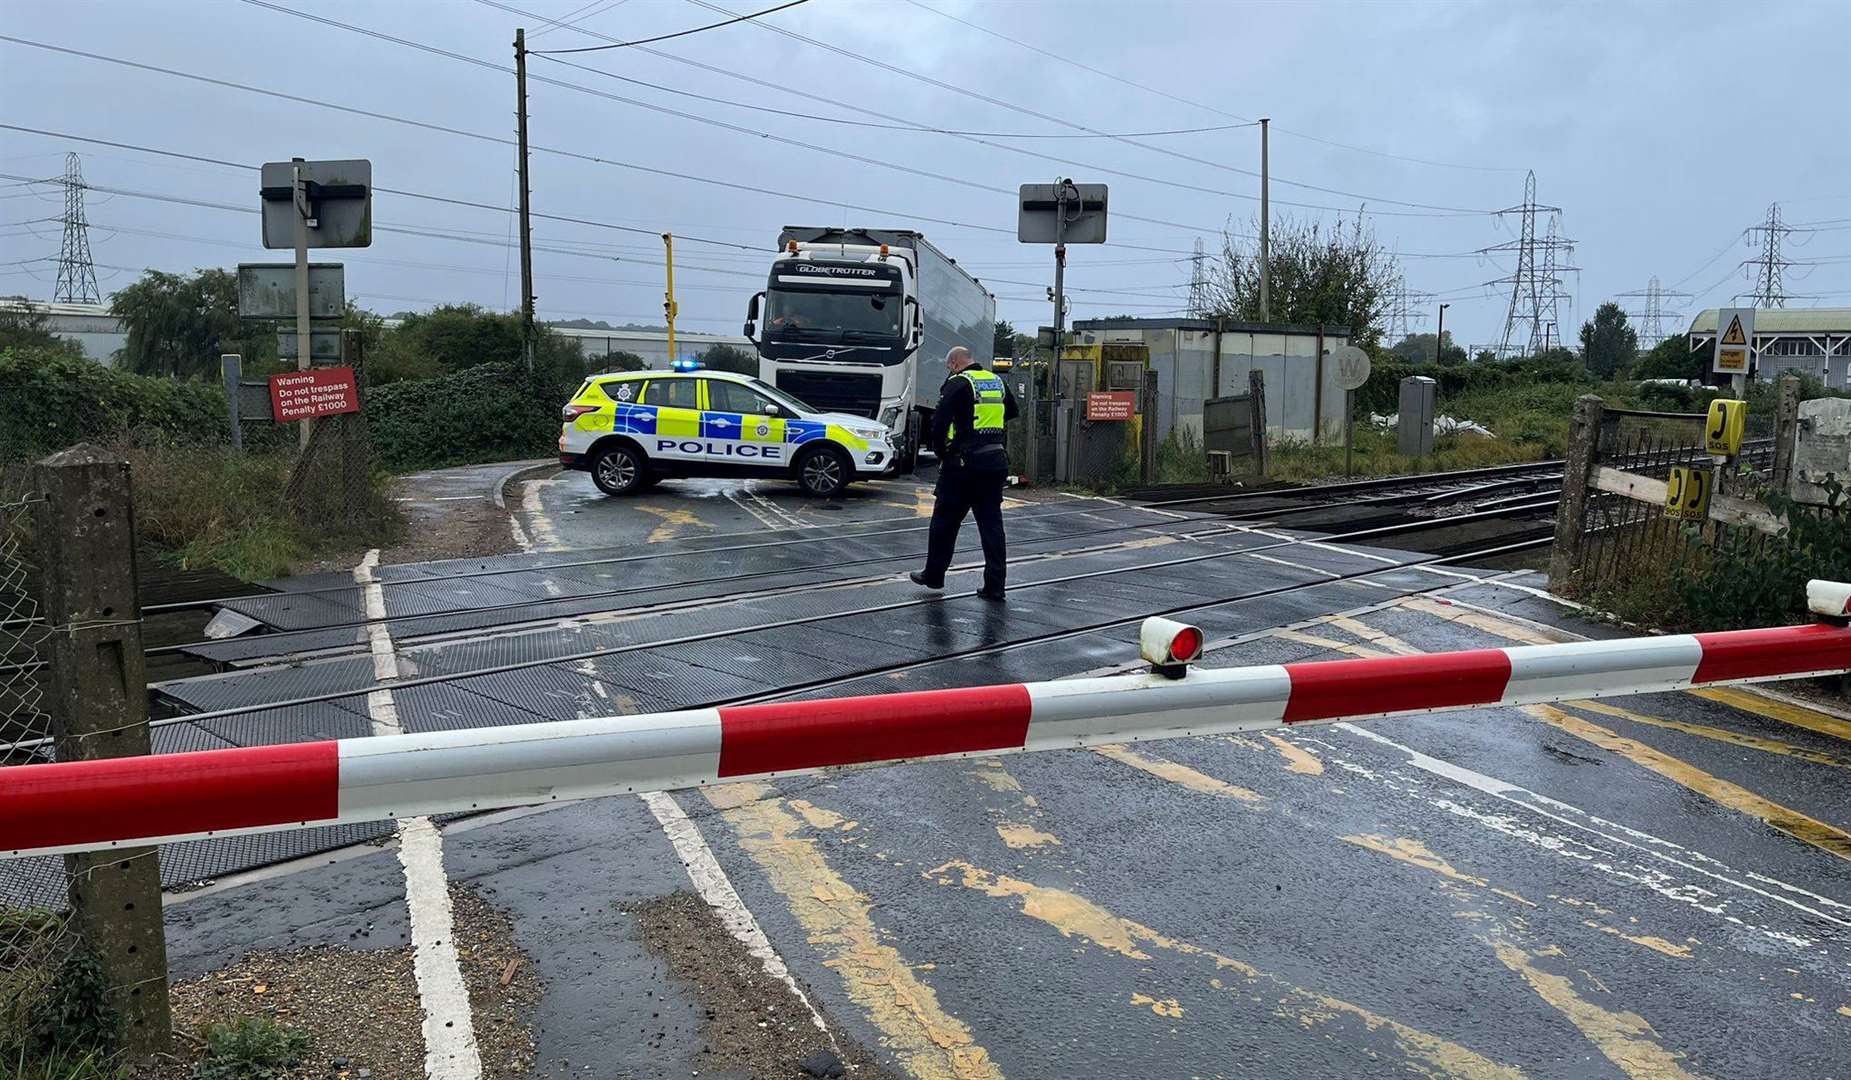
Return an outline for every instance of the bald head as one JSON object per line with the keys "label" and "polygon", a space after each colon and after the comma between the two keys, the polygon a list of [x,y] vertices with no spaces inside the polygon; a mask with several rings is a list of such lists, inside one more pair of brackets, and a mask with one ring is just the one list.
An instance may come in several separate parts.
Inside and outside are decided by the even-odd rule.
{"label": "bald head", "polygon": [[946,360],[949,371],[955,374],[973,365],[975,362],[969,349],[963,346],[955,346],[948,352]]}

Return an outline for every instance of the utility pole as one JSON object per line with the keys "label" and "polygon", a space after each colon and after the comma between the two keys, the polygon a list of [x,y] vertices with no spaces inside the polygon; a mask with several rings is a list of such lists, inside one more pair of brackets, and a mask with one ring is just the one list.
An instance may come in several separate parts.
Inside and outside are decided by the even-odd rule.
{"label": "utility pole", "polygon": [[531,372],[535,362],[535,303],[532,266],[526,74],[526,54],[524,28],[517,28],[514,43],[517,89],[517,115],[520,255],[522,284],[522,356],[525,367]]}
{"label": "utility pole", "polygon": [[674,294],[672,233],[661,234],[665,245],[666,275],[666,292],[663,306],[667,328],[667,342],[669,365],[674,370],[677,360],[675,321],[678,313],[678,306]]}
{"label": "utility pole", "polygon": [[1260,118],[1261,137],[1260,237],[1259,242],[1260,272],[1260,310],[1262,322],[1270,322],[1270,240],[1269,207],[1269,118]]}
{"label": "utility pole", "polygon": [[1438,326],[1436,336],[1436,354],[1435,358],[1436,364],[1443,363],[1444,333],[1444,312],[1451,304],[1441,302],[1438,306]]}

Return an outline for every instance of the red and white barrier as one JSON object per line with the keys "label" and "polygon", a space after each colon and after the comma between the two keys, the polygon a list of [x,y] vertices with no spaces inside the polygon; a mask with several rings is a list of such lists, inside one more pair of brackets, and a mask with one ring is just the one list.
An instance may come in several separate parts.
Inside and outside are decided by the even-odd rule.
{"label": "red and white barrier", "polygon": [[1065,748],[1500,705],[1517,705],[1825,675],[1851,670],[1851,627],[1820,625],[1213,670],[1193,669],[1180,677],[1149,674],[758,705],[0,769],[0,857],[98,849],[336,823],[487,809],[793,775],[846,766]]}

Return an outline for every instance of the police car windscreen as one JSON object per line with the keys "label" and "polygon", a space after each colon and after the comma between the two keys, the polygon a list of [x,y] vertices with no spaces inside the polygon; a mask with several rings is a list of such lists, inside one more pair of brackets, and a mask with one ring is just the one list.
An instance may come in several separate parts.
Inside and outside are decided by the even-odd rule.
{"label": "police car windscreen", "polygon": [[827,289],[774,287],[768,291],[766,325],[767,335],[795,340],[875,340],[900,337],[904,304],[897,288]]}

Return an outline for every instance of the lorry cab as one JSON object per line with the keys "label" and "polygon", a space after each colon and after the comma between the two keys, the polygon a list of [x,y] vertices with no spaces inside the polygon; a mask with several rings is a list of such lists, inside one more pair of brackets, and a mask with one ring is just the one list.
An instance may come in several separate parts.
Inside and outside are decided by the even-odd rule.
{"label": "lorry cab", "polygon": [[818,410],[792,395],[749,376],[682,366],[681,370],[629,372],[588,377],[564,408],[559,453],[563,467],[588,472],[601,491],[612,496],[633,494],[673,477],[753,477],[795,480],[806,493],[818,497],[835,496],[851,482],[895,472],[899,456],[886,428],[864,417]]}
{"label": "lorry cab", "polygon": [[745,331],[759,353],[761,379],[817,408],[875,420],[889,431],[900,455],[899,471],[911,472],[915,465],[923,431],[946,374],[945,355],[954,344],[980,349],[993,339],[994,302],[982,285],[914,231],[787,226],[781,234],[764,290],[750,300]]}

